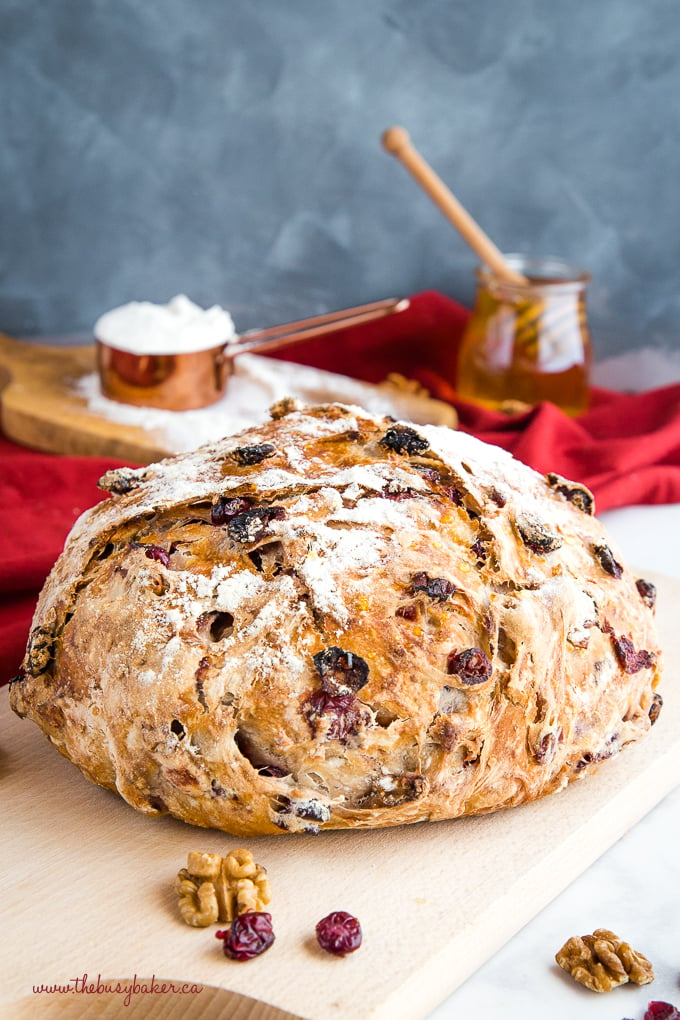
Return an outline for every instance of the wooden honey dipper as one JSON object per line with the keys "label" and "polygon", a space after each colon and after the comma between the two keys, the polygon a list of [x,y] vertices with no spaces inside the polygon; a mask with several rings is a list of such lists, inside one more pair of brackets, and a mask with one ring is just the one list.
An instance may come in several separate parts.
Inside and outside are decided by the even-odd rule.
{"label": "wooden honey dipper", "polygon": [[393,126],[386,130],[382,136],[382,143],[387,152],[398,158],[414,178],[478,256],[483,265],[488,266],[497,277],[517,285],[527,285],[529,280],[510,266],[498,248],[414,147],[406,130],[399,126]]}
{"label": "wooden honey dipper", "polygon": [[[498,248],[415,148],[407,131],[402,126],[392,126],[382,136],[383,147],[400,161],[457,230],[486,267],[499,279],[512,285],[526,287],[539,282],[528,278],[512,267]],[[551,335],[558,344],[562,334],[571,330],[575,323],[570,301],[561,308],[553,302],[550,308],[535,294],[516,294],[515,303],[514,343],[516,351],[523,350],[526,357],[536,358],[540,336],[546,338]],[[585,308],[580,305],[578,328],[585,330]]]}
{"label": "wooden honey dipper", "polygon": [[[484,329],[493,321],[493,335],[502,334],[511,342],[511,362],[499,372],[497,367],[484,368],[485,355],[478,352],[485,339],[482,333],[470,332],[471,343],[466,348],[464,335],[460,352],[458,382],[465,377],[468,399],[487,399],[493,407],[500,387],[506,386],[505,400],[522,394],[522,399],[534,404],[541,399],[553,399],[569,413],[580,413],[587,405],[587,369],[590,344],[583,289],[590,276],[582,272],[562,276],[559,268],[554,276],[526,276],[518,272],[412,145],[408,132],[403,127],[393,126],[383,133],[382,143],[387,152],[398,158],[426,193],[457,230],[498,284],[497,309],[479,314],[486,317]],[[552,368],[565,359],[569,359],[567,369]],[[525,270],[532,260],[523,260]],[[560,263],[567,270],[573,268]]]}

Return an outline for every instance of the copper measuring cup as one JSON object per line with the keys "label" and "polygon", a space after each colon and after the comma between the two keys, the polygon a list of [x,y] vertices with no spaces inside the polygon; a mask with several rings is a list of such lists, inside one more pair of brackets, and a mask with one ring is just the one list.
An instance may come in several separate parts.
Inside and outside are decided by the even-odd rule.
{"label": "copper measuring cup", "polygon": [[207,407],[220,399],[226,391],[229,377],[234,372],[234,358],[240,353],[269,351],[405,310],[409,300],[396,298],[369,303],[342,311],[324,314],[265,329],[249,331],[223,344],[192,352],[160,354],[139,354],[117,348],[96,338],[97,367],[103,394],[110,399],[128,404],[180,411]]}

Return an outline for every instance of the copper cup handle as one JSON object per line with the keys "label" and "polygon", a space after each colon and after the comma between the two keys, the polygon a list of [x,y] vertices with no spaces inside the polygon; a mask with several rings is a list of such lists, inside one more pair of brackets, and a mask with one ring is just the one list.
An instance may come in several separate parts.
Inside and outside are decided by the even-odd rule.
{"label": "copper cup handle", "polygon": [[234,373],[234,357],[241,353],[272,350],[374,320],[407,309],[409,302],[403,299],[388,299],[337,312],[329,313],[266,329],[250,331],[227,343],[199,351],[174,354],[138,354],[115,347],[96,339],[97,365],[103,394],[110,399],[127,404],[177,411],[197,409],[215,404],[225,394],[229,377]]}

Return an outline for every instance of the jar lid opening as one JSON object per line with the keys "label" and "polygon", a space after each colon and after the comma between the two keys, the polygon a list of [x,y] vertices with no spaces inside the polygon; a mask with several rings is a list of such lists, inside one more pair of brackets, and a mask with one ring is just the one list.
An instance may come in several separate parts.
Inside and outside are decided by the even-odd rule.
{"label": "jar lid opening", "polygon": [[527,287],[531,288],[544,287],[565,289],[571,287],[582,290],[590,281],[592,276],[588,272],[555,256],[534,256],[517,253],[508,253],[503,256],[509,266],[527,278],[527,284],[517,283],[503,279],[486,266],[478,266],[475,273],[481,282],[499,285],[520,291]]}

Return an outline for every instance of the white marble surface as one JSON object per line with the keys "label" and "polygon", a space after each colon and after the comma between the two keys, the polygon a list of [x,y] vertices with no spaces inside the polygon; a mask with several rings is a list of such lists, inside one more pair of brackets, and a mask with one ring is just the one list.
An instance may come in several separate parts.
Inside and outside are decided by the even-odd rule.
{"label": "white marble surface", "polygon": [[[651,999],[671,1002],[680,1008],[680,910],[676,899],[680,883],[680,787],[654,809],[562,893],[430,1015],[429,1020],[460,1020],[481,1017],[508,1020],[611,1020],[641,1020]],[[602,996],[577,986],[554,962],[554,954],[568,937],[592,932],[595,927],[608,927],[652,959],[657,977],[652,984],[641,988],[629,984]],[[656,507],[632,507],[600,514],[627,562],[644,576],[645,569],[680,577],[680,504]]]}

